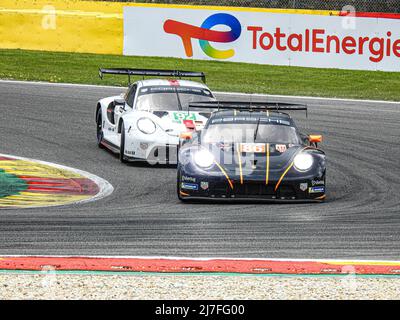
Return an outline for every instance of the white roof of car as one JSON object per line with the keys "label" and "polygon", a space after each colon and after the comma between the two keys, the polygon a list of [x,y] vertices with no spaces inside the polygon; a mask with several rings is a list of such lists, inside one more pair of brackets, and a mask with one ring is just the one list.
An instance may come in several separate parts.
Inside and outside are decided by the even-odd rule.
{"label": "white roof of car", "polygon": [[208,87],[204,84],[200,82],[186,80],[170,79],[146,79],[148,80],[144,80],[138,81],[139,87],[150,86],[175,86],[192,87],[208,89]]}

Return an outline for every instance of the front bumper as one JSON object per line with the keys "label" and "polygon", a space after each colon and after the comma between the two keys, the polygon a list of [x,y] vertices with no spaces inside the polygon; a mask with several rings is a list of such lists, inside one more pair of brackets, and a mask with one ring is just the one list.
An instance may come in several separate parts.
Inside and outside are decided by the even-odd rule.
{"label": "front bumper", "polygon": [[[290,180],[283,182],[275,189],[277,181],[270,181],[267,186],[264,181],[244,181],[242,185],[239,181],[232,181],[233,188],[232,189],[225,179],[216,179],[208,180],[201,179],[196,179],[197,185],[194,183],[179,182],[178,191],[181,199],[206,200],[231,201],[247,201],[251,200],[256,201],[279,202],[319,202],[324,201],[326,192],[325,185],[313,186],[313,179],[307,180],[302,179],[296,180]],[[190,185],[191,189],[187,188]]]}
{"label": "front bumper", "polygon": [[163,136],[157,136],[157,141],[154,141],[154,137],[141,134],[130,135],[127,140],[125,150],[125,158],[129,161],[147,161],[156,164],[177,164],[178,160],[178,150],[179,138],[177,137],[165,135]]}
{"label": "front bumper", "polygon": [[177,163],[178,145],[170,145],[157,145],[152,147],[149,151],[144,154],[137,153],[135,154],[125,155],[125,159],[130,162],[147,161],[152,164],[167,164],[176,165]]}
{"label": "front bumper", "polygon": [[286,200],[278,199],[256,198],[237,198],[239,197],[231,198],[219,198],[205,197],[191,196],[187,197],[181,196],[182,200],[189,200],[195,202],[213,202],[218,203],[225,202],[252,203],[279,203],[283,204],[286,203],[320,203],[325,201],[325,199],[304,199]]}

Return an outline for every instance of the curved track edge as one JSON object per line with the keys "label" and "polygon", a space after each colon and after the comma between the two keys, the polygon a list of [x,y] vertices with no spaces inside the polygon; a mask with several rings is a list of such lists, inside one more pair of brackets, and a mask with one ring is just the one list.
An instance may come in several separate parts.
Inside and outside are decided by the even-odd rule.
{"label": "curved track edge", "polygon": [[400,275],[400,261],[378,261],[356,260],[352,261],[334,260],[294,260],[272,259],[236,259],[216,258],[206,259],[167,257],[117,257],[95,256],[0,256],[0,270],[29,271],[41,271],[50,267],[55,271],[84,271],[129,272],[160,273],[183,273],[187,274],[204,273],[214,273],[261,274],[306,275]]}
{"label": "curved track edge", "polygon": [[[90,182],[95,184],[98,189],[94,194],[89,194],[86,196],[81,198],[71,199],[71,201],[65,201],[61,203],[47,203],[44,205],[30,205],[25,207],[16,205],[4,206],[0,205],[0,209],[10,209],[33,208],[53,207],[64,206],[75,204],[81,204],[96,201],[109,196],[114,190],[113,186],[107,181],[95,175],[85,171],[54,163],[18,156],[0,153],[0,159],[8,161],[21,160],[45,166],[48,168],[53,168],[82,177],[89,180]],[[27,178],[25,183],[29,184],[30,173],[26,173]],[[62,185],[55,189],[58,191],[66,186]],[[59,181],[56,180],[55,185],[60,185]],[[42,183],[39,181],[35,181],[35,183]],[[22,168],[23,177],[25,174]],[[49,187],[45,190],[51,190]],[[37,179],[41,179],[41,177],[37,177]],[[47,177],[48,172],[45,173]]]}

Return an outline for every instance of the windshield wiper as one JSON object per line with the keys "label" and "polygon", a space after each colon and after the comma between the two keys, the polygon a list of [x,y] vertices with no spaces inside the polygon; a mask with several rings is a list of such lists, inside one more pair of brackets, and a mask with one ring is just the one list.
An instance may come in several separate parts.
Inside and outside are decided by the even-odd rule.
{"label": "windshield wiper", "polygon": [[175,92],[177,96],[179,110],[183,110],[182,104],[180,98],[179,93],[176,87],[174,88],[175,90]]}
{"label": "windshield wiper", "polygon": [[261,118],[262,117],[259,117],[257,123],[257,124],[254,135],[254,140],[253,138],[254,142],[256,142],[256,138],[258,133],[259,126]]}

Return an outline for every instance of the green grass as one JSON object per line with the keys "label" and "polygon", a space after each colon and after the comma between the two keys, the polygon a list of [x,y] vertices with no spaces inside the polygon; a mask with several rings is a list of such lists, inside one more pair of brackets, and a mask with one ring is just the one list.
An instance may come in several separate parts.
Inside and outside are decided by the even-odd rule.
{"label": "green grass", "polygon": [[252,93],[262,93],[288,95],[299,95],[329,97],[387,100],[400,101],[400,72],[385,72],[291,67],[195,60],[189,60],[170,58],[148,57],[132,57],[111,55],[84,54],[18,50],[0,50],[0,78],[5,79],[25,80],[112,85],[126,85],[127,77],[107,76],[101,81],[98,76],[98,67],[107,67],[159,68],[204,71],[207,76],[207,83],[212,90]]}

